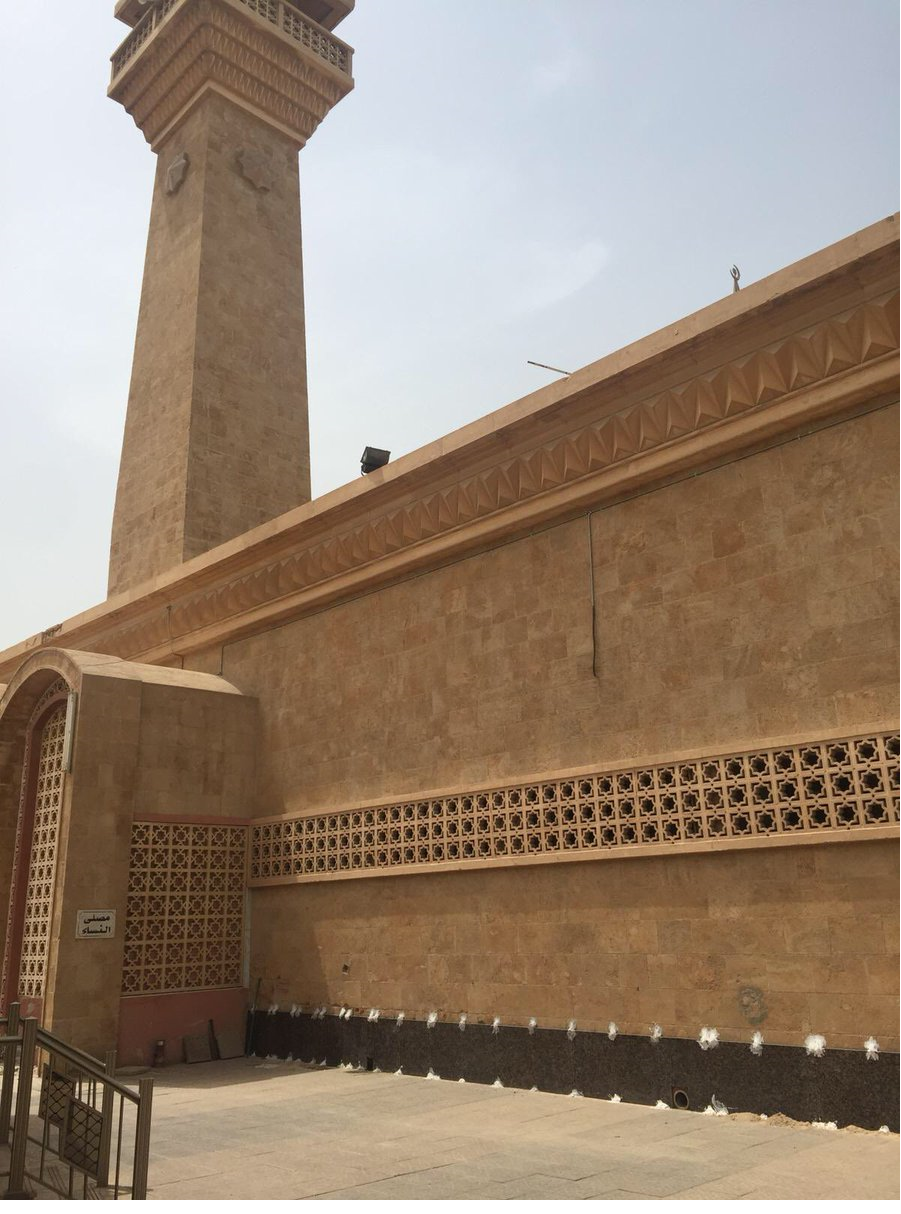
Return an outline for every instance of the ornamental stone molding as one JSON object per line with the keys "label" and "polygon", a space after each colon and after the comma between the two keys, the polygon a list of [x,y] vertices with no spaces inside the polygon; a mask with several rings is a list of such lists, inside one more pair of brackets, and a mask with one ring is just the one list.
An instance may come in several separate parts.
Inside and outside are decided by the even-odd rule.
{"label": "ornamental stone molding", "polygon": [[352,49],[278,0],[163,0],[132,32],[113,57],[113,77],[108,94],[123,105],[156,151],[196,100],[209,90],[220,92],[292,138],[301,148],[331,108],[354,87],[350,71]]}
{"label": "ornamental stone molding", "polygon": [[[55,643],[151,662],[179,660],[445,561],[618,500],[847,416],[897,399],[899,329],[895,263],[898,221],[895,217],[743,291],[570,377],[326,497],[291,512],[63,625]],[[0,655],[0,681],[41,641],[40,635]]]}
{"label": "ornamental stone molding", "polygon": [[275,170],[263,155],[252,149],[240,149],[236,155],[236,164],[242,177],[250,183],[254,189],[260,192],[267,192],[272,189],[275,179]]}
{"label": "ornamental stone molding", "polygon": [[172,161],[167,170],[166,177],[166,192],[170,195],[177,193],[186,178],[190,165],[190,157],[183,152]]}

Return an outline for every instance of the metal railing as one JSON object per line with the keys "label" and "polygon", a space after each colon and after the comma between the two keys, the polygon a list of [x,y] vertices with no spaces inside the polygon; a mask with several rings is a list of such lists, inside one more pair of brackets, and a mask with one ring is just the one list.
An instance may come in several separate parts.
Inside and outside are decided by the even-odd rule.
{"label": "metal railing", "polygon": [[[139,1078],[137,1091],[114,1078],[116,1055],[112,1050],[103,1062],[62,1041],[39,1027],[36,1018],[20,1020],[18,1004],[11,1004],[0,1041],[3,1074],[0,1083],[0,1149],[9,1148],[9,1166],[0,1176],[7,1179],[6,1199],[40,1196],[48,1191],[62,1198],[145,1199],[147,1193],[153,1081],[150,1077]],[[34,1085],[36,1068],[40,1071],[36,1108]]]}
{"label": "metal railing", "polygon": [[[350,75],[352,70],[352,48],[310,19],[285,0],[232,0],[237,4],[248,10],[346,75]],[[112,82],[118,77],[174,8],[182,6],[188,0],[157,0],[112,55]]]}

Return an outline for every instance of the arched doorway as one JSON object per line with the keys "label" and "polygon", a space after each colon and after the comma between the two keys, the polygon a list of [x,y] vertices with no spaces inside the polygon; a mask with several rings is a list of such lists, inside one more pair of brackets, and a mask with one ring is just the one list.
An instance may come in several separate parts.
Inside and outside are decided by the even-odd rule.
{"label": "arched doorway", "polygon": [[17,998],[24,1014],[42,1017],[53,936],[53,918],[58,854],[65,783],[67,717],[69,710],[69,686],[60,678],[47,689],[36,704],[27,727],[11,879],[0,1003],[5,1008]]}

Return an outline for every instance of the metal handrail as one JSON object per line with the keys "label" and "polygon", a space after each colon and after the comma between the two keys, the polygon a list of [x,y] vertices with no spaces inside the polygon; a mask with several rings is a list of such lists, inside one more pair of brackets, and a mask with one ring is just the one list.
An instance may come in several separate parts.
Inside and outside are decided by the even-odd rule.
{"label": "metal handrail", "polygon": [[[85,1075],[103,1083],[135,1104],[139,1104],[140,1096],[131,1089],[110,1075],[105,1063],[82,1051],[61,1041],[45,1030],[38,1028],[36,1038],[38,1046],[47,1052],[64,1058],[80,1067]],[[0,1045],[7,1039],[0,1038]],[[10,1040],[19,1041],[18,1037]]]}
{"label": "metal handrail", "polygon": [[[19,1019],[19,1004],[12,1004],[5,1022],[7,1032],[0,1037],[3,1071],[0,1087],[0,1143],[10,1144],[7,1198],[32,1197],[25,1187],[26,1177],[62,1197],[75,1198],[75,1172],[82,1174],[82,1196],[87,1198],[89,1178],[102,1190],[112,1190],[113,1199],[127,1193],[134,1200],[146,1199],[147,1191],[153,1084],[151,1076],[139,1079],[137,1092],[114,1078],[116,1055],[112,1050],[104,1062],[39,1028],[36,1018]],[[130,1187],[122,1182],[125,1101],[136,1107]],[[42,1053],[50,1059],[44,1069],[38,1118],[43,1122],[41,1138],[30,1135],[31,1103],[35,1066]],[[69,1168],[68,1191],[59,1186],[64,1184],[47,1164],[48,1157],[57,1157]],[[26,1170],[29,1143],[41,1149],[37,1175]],[[111,1160],[115,1098],[119,1097],[115,1160]],[[55,1149],[51,1142],[51,1127],[58,1127],[59,1138]],[[12,1114],[15,1084],[15,1119]]]}
{"label": "metal handrail", "polygon": [[[18,1037],[15,1037],[5,1045],[3,1052],[3,1081],[0,1090],[0,1138],[4,1142],[8,1141],[11,1115],[13,1090],[11,1082],[7,1082],[7,1075],[11,1076],[14,1068],[18,1045]],[[19,1005],[14,1003],[10,1007],[6,1021],[7,1028],[14,1034],[19,1032]]]}

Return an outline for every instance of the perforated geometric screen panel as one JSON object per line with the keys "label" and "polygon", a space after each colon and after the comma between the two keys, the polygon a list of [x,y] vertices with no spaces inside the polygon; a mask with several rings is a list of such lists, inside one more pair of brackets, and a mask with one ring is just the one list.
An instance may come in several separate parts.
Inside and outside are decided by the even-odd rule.
{"label": "perforated geometric screen panel", "polygon": [[64,1122],[60,1138],[60,1158],[95,1179],[99,1179],[103,1121],[102,1115],[91,1106],[71,1097],[67,1103]]}
{"label": "perforated geometric screen panel", "polygon": [[481,791],[259,824],[251,827],[250,881],[252,885],[335,878],[343,875],[426,869],[437,864],[540,862],[542,858],[573,858],[709,841],[748,840],[847,830],[861,831],[898,822],[898,734],[880,734],[561,778]]}
{"label": "perforated geometric screen panel", "polygon": [[45,1065],[43,1070],[39,1104],[39,1116],[56,1126],[63,1126],[68,1100],[75,1097],[75,1082],[73,1078],[56,1071]]}
{"label": "perforated geometric screen panel", "polygon": [[43,727],[39,751],[33,827],[25,904],[19,978],[19,993],[24,996],[43,997],[50,939],[54,881],[64,781],[65,777],[62,769],[67,707],[64,702],[52,712]]}
{"label": "perforated geometric screen panel", "polygon": [[241,986],[247,832],[244,826],[137,823],[133,825],[122,994],[134,994]]}

